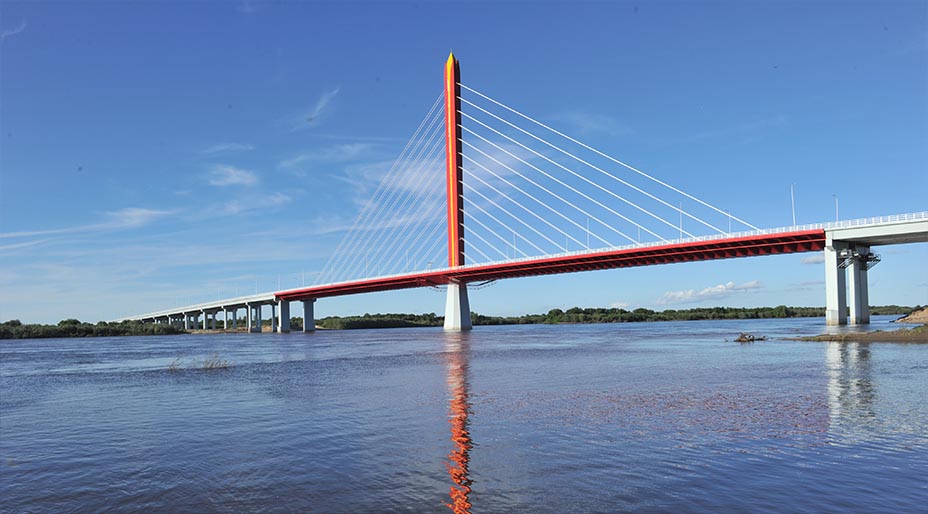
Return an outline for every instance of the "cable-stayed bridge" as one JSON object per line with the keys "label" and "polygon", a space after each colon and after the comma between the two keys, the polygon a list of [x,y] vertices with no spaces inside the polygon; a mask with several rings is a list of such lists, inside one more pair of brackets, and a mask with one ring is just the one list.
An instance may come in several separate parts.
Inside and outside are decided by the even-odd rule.
{"label": "cable-stayed bridge", "polygon": [[[825,250],[827,324],[838,324],[853,323],[869,323],[867,271],[880,260],[870,249],[878,245],[928,241],[928,214],[924,212],[763,230],[739,217],[623,161],[613,157],[461,82],[459,64],[452,54],[446,63],[444,88],[318,276],[316,285],[192,305],[128,318],[154,322],[179,324],[187,328],[215,329],[221,312],[223,328],[238,327],[238,312],[243,309],[248,330],[260,331],[263,307],[270,306],[272,325],[279,332],[289,331],[290,302],[302,301],[304,320],[313,320],[313,304],[318,298],[419,287],[447,287],[445,329],[466,330],[471,328],[467,289],[508,278],[662,264]],[[305,331],[313,331],[312,322],[303,322]]]}

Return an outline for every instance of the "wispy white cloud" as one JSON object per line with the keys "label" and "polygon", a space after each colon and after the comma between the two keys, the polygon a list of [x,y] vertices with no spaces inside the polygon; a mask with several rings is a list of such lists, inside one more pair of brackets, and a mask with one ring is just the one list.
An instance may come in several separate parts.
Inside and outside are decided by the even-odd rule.
{"label": "wispy white cloud", "polygon": [[610,304],[610,307],[616,309],[624,309],[630,306],[630,303],[626,302],[614,302]]}
{"label": "wispy white cloud", "polygon": [[215,186],[246,185],[250,185],[255,184],[258,180],[257,175],[253,172],[248,170],[226,165],[216,165],[209,171],[209,184]]}
{"label": "wispy white cloud", "polygon": [[728,297],[737,294],[759,289],[762,287],[761,283],[755,280],[738,285],[731,281],[724,284],[708,287],[698,291],[693,289],[677,291],[670,291],[666,292],[657,300],[656,304],[660,305],[664,305],[699,302],[705,300],[713,300]]}
{"label": "wispy white cloud", "polygon": [[782,128],[788,125],[788,118],[784,115],[776,115],[776,116],[749,121],[730,126],[704,130],[675,140],[672,142],[691,142],[719,138],[732,138],[737,137],[742,139],[749,139],[769,130]]}
{"label": "wispy white cloud", "polygon": [[314,106],[307,112],[302,113],[295,119],[291,119],[291,131],[297,131],[308,127],[319,122],[324,115],[329,111],[333,101],[340,91],[340,87],[336,87],[335,89],[323,92],[317,100]]}
{"label": "wispy white cloud", "polygon": [[349,162],[366,156],[375,146],[368,143],[347,143],[301,153],[280,161],[279,167],[290,170],[307,166],[316,163],[324,163],[328,164]]}
{"label": "wispy white cloud", "polygon": [[22,32],[26,29],[27,25],[26,21],[22,20],[18,26],[12,29],[5,30],[0,33],[0,42],[8,38],[18,34]]}
{"label": "wispy white cloud", "polygon": [[823,252],[819,252],[814,254],[805,256],[800,260],[801,264],[819,264],[824,263],[825,259]]}
{"label": "wispy white cloud", "polygon": [[812,280],[808,281],[802,281],[797,283],[791,284],[784,288],[785,291],[795,292],[796,291],[807,291],[822,290],[824,284],[824,280]]}
{"label": "wispy white cloud", "polygon": [[203,149],[200,153],[203,155],[213,155],[223,153],[243,151],[249,151],[255,149],[254,145],[231,142],[219,143]]}
{"label": "wispy white cloud", "polygon": [[3,252],[32,247],[51,241],[50,237],[49,239],[42,239],[24,242],[5,245],[0,245],[0,252]]}
{"label": "wispy white cloud", "polygon": [[356,219],[351,217],[332,215],[326,215],[322,216],[318,216],[312,220],[309,226],[313,227],[313,235],[322,235],[347,231],[355,226]]}
{"label": "wispy white cloud", "polygon": [[337,87],[335,89],[323,93],[317,101],[313,109],[306,117],[306,121],[312,122],[319,118],[338,94],[341,88]]}
{"label": "wispy white cloud", "polygon": [[349,135],[348,136],[335,134],[314,134],[315,138],[328,140],[341,141],[363,142],[374,143],[394,143],[407,141],[406,139],[401,137],[377,136]]}
{"label": "wispy white cloud", "polygon": [[106,221],[100,223],[90,224],[54,229],[0,233],[0,239],[9,238],[19,238],[54,235],[62,235],[105,230],[129,228],[137,227],[148,224],[156,220],[176,213],[176,210],[160,210],[136,207],[132,207],[104,213]]}
{"label": "wispy white cloud", "polygon": [[[420,159],[407,161],[401,168],[393,169],[394,161],[385,160],[347,165],[342,174],[333,174],[331,178],[351,184],[356,195],[355,200],[364,206],[369,201],[374,190],[385,180],[389,180],[383,184],[387,191],[394,191],[411,193],[420,198],[427,198],[444,191],[444,162],[443,157],[434,157],[430,159]],[[395,175],[390,175],[391,169]]]}
{"label": "wispy white cloud", "polygon": [[120,209],[116,211],[109,211],[105,213],[106,217],[110,220],[102,225],[112,228],[128,228],[137,227],[151,223],[157,219],[173,213],[176,211],[170,211],[133,207]]}
{"label": "wispy white cloud", "polygon": [[602,114],[577,111],[569,111],[556,114],[550,118],[554,121],[564,123],[581,135],[588,135],[596,133],[603,133],[607,135],[616,137],[631,134],[635,131],[614,118]]}
{"label": "wispy white cloud", "polygon": [[234,215],[245,212],[279,207],[292,202],[292,197],[280,192],[276,192],[269,195],[265,195],[249,196],[243,199],[230,201],[222,205],[216,214],[223,215]]}

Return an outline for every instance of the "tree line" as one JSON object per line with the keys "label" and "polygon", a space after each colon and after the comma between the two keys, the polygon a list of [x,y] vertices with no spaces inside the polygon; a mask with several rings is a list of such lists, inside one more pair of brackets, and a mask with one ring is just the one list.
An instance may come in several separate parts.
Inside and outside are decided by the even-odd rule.
{"label": "tree line", "polygon": [[56,325],[30,324],[24,324],[17,320],[12,320],[0,323],[0,339],[52,338],[71,337],[104,337],[150,335],[168,335],[184,333],[184,331],[173,326],[164,324],[144,323],[137,321],[109,322],[101,321],[95,324],[83,322],[76,319],[66,319],[61,321]]}
{"label": "tree line", "polygon": [[[707,320],[824,317],[825,307],[793,307],[782,305],[774,307],[741,308],[723,307],[672,309],[657,311],[645,308],[630,310],[619,308],[586,308],[574,307],[567,310],[553,309],[543,314],[530,314],[519,316],[488,316],[471,312],[473,325],[553,324],[568,323],[610,323]],[[328,329],[383,328],[441,326],[445,318],[432,313],[416,314],[379,313],[345,317],[331,316],[315,321],[318,326]],[[871,315],[905,315],[922,307],[890,306],[871,306]]]}
{"label": "tree line", "polygon": [[[543,314],[530,314],[519,316],[488,316],[471,312],[473,325],[556,324],[613,323],[740,319],[823,317],[826,310],[822,307],[792,307],[781,305],[774,307],[740,308],[724,307],[677,309],[658,311],[645,308],[630,310],[619,308],[587,308],[553,309]],[[0,323],[0,339],[133,336],[140,335],[167,335],[187,333],[182,329],[166,324],[143,323],[136,321],[86,323],[75,319],[65,319],[56,325],[22,324],[18,319]],[[336,330],[355,329],[417,327],[434,327],[443,325],[444,317],[433,313],[415,314],[401,313],[367,314],[360,316],[331,316],[315,320],[319,328]],[[893,305],[870,307],[871,315],[905,315],[922,308]],[[291,330],[302,330],[303,318],[291,317]],[[270,325],[269,320],[263,320],[264,325]]]}

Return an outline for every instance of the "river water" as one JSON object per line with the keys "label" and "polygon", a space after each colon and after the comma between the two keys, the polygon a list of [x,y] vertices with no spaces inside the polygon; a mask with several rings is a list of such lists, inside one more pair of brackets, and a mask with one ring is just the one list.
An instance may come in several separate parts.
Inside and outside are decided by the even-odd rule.
{"label": "river water", "polygon": [[[815,343],[778,340],[743,345],[730,342],[742,330],[780,338],[822,332],[822,319],[717,321],[597,325],[478,327],[469,334],[444,334],[439,328],[250,335],[244,334],[54,340],[0,341],[0,512],[661,512],[927,512],[928,493],[928,345]],[[202,369],[209,359],[229,362],[228,369]],[[879,317],[870,329],[890,327]]]}

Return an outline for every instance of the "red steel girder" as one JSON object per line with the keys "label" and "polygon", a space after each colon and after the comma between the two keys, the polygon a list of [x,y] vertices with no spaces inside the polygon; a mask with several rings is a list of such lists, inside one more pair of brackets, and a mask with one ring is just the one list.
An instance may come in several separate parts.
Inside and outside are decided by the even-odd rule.
{"label": "red steel girder", "polygon": [[385,277],[278,292],[274,295],[283,300],[296,300],[429,286],[445,284],[452,280],[467,282],[630,267],[662,264],[817,251],[823,250],[825,243],[824,230],[806,231],[756,235],[707,241],[701,241],[573,255],[548,257],[529,260],[485,265],[390,277]]}

